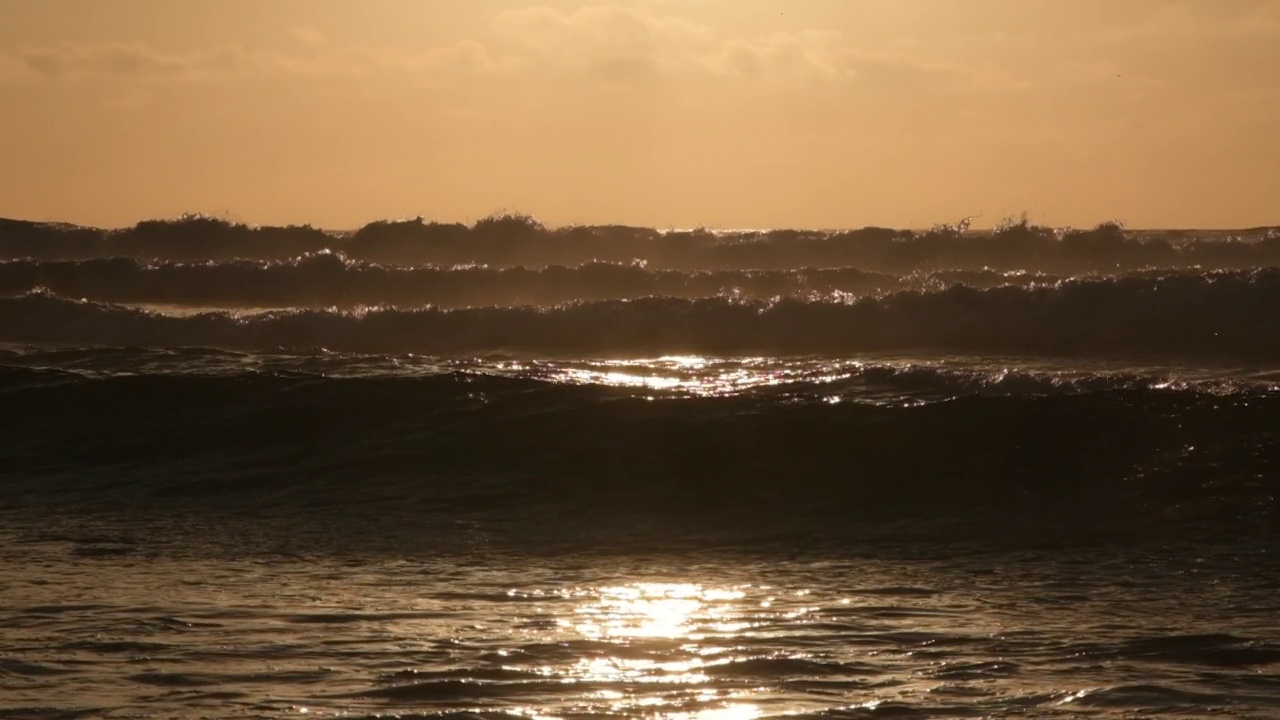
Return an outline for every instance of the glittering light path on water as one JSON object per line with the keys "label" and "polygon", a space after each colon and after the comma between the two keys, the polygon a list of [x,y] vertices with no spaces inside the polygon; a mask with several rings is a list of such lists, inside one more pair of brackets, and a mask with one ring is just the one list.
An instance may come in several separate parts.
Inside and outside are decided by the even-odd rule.
{"label": "glittering light path on water", "polygon": [[[20,531],[14,517],[0,536],[0,660],[0,717],[243,715],[256,717],[623,718],[726,720],[769,718],[952,717],[956,716],[1110,718],[1157,714],[1199,716],[1210,710],[1275,710],[1280,642],[1270,609],[1277,589],[1273,563],[1263,555],[1228,554],[1197,564],[1185,548],[1120,557],[1107,552],[1050,558],[1034,553],[959,556],[953,561],[859,557],[787,561],[742,555],[641,558],[604,555],[540,559],[513,555],[455,555],[421,560],[287,555],[265,550],[297,541],[268,527],[132,529],[127,533],[43,528]],[[247,544],[264,550],[245,557]]]}

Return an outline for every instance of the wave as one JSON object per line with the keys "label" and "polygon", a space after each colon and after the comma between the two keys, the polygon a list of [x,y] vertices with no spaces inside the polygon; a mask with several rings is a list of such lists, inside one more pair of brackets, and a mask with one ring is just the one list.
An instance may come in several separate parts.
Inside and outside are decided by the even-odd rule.
{"label": "wave", "polygon": [[1206,396],[1236,397],[1267,396],[1280,392],[1280,373],[1270,370],[1245,371],[1237,367],[1148,366],[1134,367],[1110,363],[1020,362],[1013,358],[951,358],[938,361],[872,355],[857,359],[666,357],[626,360],[473,358],[454,359],[411,355],[237,352],[203,348],[82,347],[61,349],[36,347],[0,348],[0,392],[122,376],[229,378],[249,375],[309,380],[332,379],[414,379],[439,382],[442,377],[470,383],[493,381],[508,389],[552,385],[617,389],[622,396],[661,397],[739,397],[790,402],[852,402],[876,405],[919,405],[975,396],[1046,397],[1108,392],[1185,392]]}
{"label": "wave", "polygon": [[863,520],[969,517],[1034,526],[1051,521],[1093,529],[1104,524],[1143,533],[1159,523],[1208,523],[1222,532],[1239,533],[1277,521],[1280,398],[1273,393],[1208,394],[1190,391],[1110,388],[1047,396],[970,394],[924,405],[831,403],[816,395],[802,402],[762,392],[715,398],[663,398],[609,388],[460,372],[417,377],[341,378],[243,373],[230,376],[154,375],[74,376],[53,384],[12,384],[4,394],[6,406],[24,411],[0,414],[0,504],[56,503],[65,506],[222,508],[247,514],[273,508],[305,519],[326,508],[341,512],[346,528],[370,518],[381,524],[402,513],[417,528],[437,516],[455,524],[479,517],[539,525],[539,538],[563,532],[600,532],[621,537],[630,528],[667,528],[669,522],[697,531],[839,533]]}
{"label": "wave", "polygon": [[933,269],[1034,270],[1062,275],[1133,270],[1152,266],[1221,269],[1280,266],[1280,234],[1275,227],[1235,231],[1128,231],[1111,222],[1086,230],[1044,228],[1023,221],[1007,223],[992,231],[970,232],[967,223],[919,231],[870,227],[857,230],[672,231],[620,226],[548,228],[528,216],[501,215],[483,219],[470,226],[412,220],[375,222],[349,233],[326,232],[309,226],[252,227],[194,214],[171,220],[147,220],[127,229],[111,230],[0,219],[0,257],[44,259],[127,257],[157,260],[283,260],[330,249],[357,260],[388,263],[449,265],[479,263],[495,267],[577,265],[594,261],[624,263],[640,260],[657,269],[790,269],[806,267],[853,267],[894,274]]}
{"label": "wave", "polygon": [[983,287],[1057,282],[1063,278],[1041,274],[1000,272],[989,270],[927,272],[900,276],[848,268],[789,270],[731,270],[709,271],[651,270],[637,264],[591,263],[575,267],[493,268],[482,266],[390,266],[353,260],[328,251],[284,261],[167,262],[149,263],[127,258],[62,261],[0,260],[0,295],[19,295],[42,287],[64,296],[125,303],[183,304],[210,307],[354,306],[383,304],[453,307],[551,305],[580,300],[629,299],[656,296],[691,299],[724,295],[753,299],[840,293],[862,296],[915,288],[935,289],[954,284]]}
{"label": "wave", "polygon": [[582,301],[545,308],[398,309],[390,305],[354,310],[293,310],[246,314],[210,312],[178,317],[118,305],[71,300],[42,291],[0,301],[0,342],[158,347],[200,346],[247,350],[316,348],[359,353],[416,353],[451,356],[507,352],[522,355],[621,356],[640,357],[681,354],[731,356],[841,355],[860,352],[926,349],[930,351],[1064,356],[1121,355],[1179,358],[1219,357],[1258,360],[1280,359],[1280,326],[1272,312],[1280,301],[1280,269],[1188,275],[1130,276],[979,289],[959,285],[933,291],[902,291],[859,299],[835,296],[758,301],[727,298],[686,299],[655,297],[617,301]]}

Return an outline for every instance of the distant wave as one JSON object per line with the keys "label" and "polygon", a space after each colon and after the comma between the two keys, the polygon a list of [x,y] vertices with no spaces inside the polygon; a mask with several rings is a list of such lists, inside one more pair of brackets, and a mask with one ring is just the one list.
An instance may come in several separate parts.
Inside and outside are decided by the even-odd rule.
{"label": "distant wave", "polygon": [[553,305],[579,300],[627,299],[654,296],[694,299],[724,295],[752,299],[839,293],[860,296],[910,289],[937,289],[953,284],[981,287],[1057,282],[1061,277],[1031,273],[1008,273],[989,270],[919,272],[903,276],[845,268],[789,270],[730,270],[708,271],[651,270],[639,265],[594,262],[574,267],[492,268],[481,266],[391,266],[352,260],[340,254],[321,252],[286,261],[148,262],[127,258],[58,261],[0,260],[0,295],[20,295],[43,287],[62,296],[125,303],[161,303],[216,307],[346,307],[387,303],[401,306],[432,305],[447,307]]}
{"label": "distant wave", "polygon": [[495,267],[577,265],[592,262],[628,263],[639,259],[655,269],[787,269],[809,267],[851,267],[896,274],[935,269],[1027,270],[1067,275],[1091,272],[1117,272],[1149,267],[1198,267],[1212,270],[1280,266],[1280,232],[1271,227],[1232,232],[1212,231],[1131,232],[1109,222],[1088,230],[1059,230],[1019,222],[984,232],[969,232],[967,225],[943,226],[921,232],[872,227],[845,231],[671,231],[619,226],[548,228],[525,216],[495,216],[469,226],[412,220],[374,222],[350,233],[325,232],[308,226],[251,227],[202,216],[187,216],[173,220],[149,220],[126,229],[111,231],[65,225],[0,219],[0,257],[50,260],[126,257],[154,260],[284,260],[332,249],[356,260],[385,263],[450,265],[478,263]]}
{"label": "distant wave", "polygon": [[1058,355],[1119,354],[1166,357],[1280,358],[1280,326],[1274,311],[1280,304],[1280,269],[1188,275],[1128,276],[980,289],[956,285],[933,291],[902,291],[858,299],[828,296],[767,301],[724,298],[685,299],[661,297],[569,303],[546,308],[400,309],[388,305],[356,310],[287,310],[245,316],[219,311],[178,318],[116,305],[66,299],[44,291],[0,300],[0,341],[156,347],[203,346],[237,349],[310,348],[377,353],[418,353],[453,356],[505,352],[579,356],[736,355],[822,355],[926,348],[944,351]]}

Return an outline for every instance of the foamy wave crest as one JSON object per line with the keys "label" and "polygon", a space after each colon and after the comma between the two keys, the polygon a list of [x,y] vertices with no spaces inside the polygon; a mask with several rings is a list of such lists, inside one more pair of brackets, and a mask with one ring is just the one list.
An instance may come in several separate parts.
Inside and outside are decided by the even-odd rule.
{"label": "foamy wave crest", "polygon": [[239,349],[317,348],[356,352],[467,355],[493,353],[656,356],[665,354],[738,355],[830,355],[854,352],[915,349],[1057,355],[1122,354],[1186,357],[1280,358],[1280,325],[1273,312],[1280,300],[1280,271],[1252,271],[1188,276],[1104,278],[978,289],[958,285],[935,291],[903,291],[873,298],[820,297],[766,301],[713,298],[695,300],[657,297],[626,301],[577,302],[548,308],[402,309],[386,306],[354,310],[290,310],[251,315],[217,312],[179,318],[115,305],[69,300],[44,291],[0,301],[0,341],[153,346],[203,346]]}
{"label": "foamy wave crest", "polygon": [[450,307],[552,305],[579,300],[613,300],[657,296],[692,299],[724,295],[752,299],[842,293],[859,297],[909,289],[936,289],[958,283],[978,287],[1055,282],[1056,276],[986,270],[915,273],[903,276],[845,268],[790,270],[730,270],[708,271],[652,270],[639,265],[595,262],[573,267],[495,268],[484,266],[390,266],[349,259],[342,254],[325,251],[286,261],[145,262],[128,258],[58,261],[0,260],[0,295],[19,295],[41,287],[63,296],[114,302],[179,304],[209,307],[347,307],[388,303],[400,306],[431,305]]}

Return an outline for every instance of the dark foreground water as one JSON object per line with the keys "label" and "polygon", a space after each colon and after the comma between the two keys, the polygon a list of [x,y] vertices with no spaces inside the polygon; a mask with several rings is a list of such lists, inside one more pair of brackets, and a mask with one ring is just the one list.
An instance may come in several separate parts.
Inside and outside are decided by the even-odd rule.
{"label": "dark foreground water", "polygon": [[[1051,236],[1027,226],[984,236],[897,233],[713,235],[612,228],[551,232],[519,222],[477,228],[384,224],[347,237],[297,229],[253,230],[194,220],[112,232],[0,222],[0,352],[0,718],[332,717],[589,718],[1280,717],[1280,289],[1274,233],[1127,235],[1114,228]],[[630,247],[641,262],[616,261]]]}
{"label": "dark foreground water", "polygon": [[1276,717],[1280,710],[1277,565],[1261,552],[1180,543],[1142,549],[1111,546],[1016,550],[906,542],[827,553],[736,551],[526,553],[484,550],[366,555],[301,548],[271,533],[211,521],[174,535],[152,528],[99,533],[61,528],[4,533],[2,712],[6,717],[575,717],[755,718],[784,716],[846,718],[1023,717]]}

